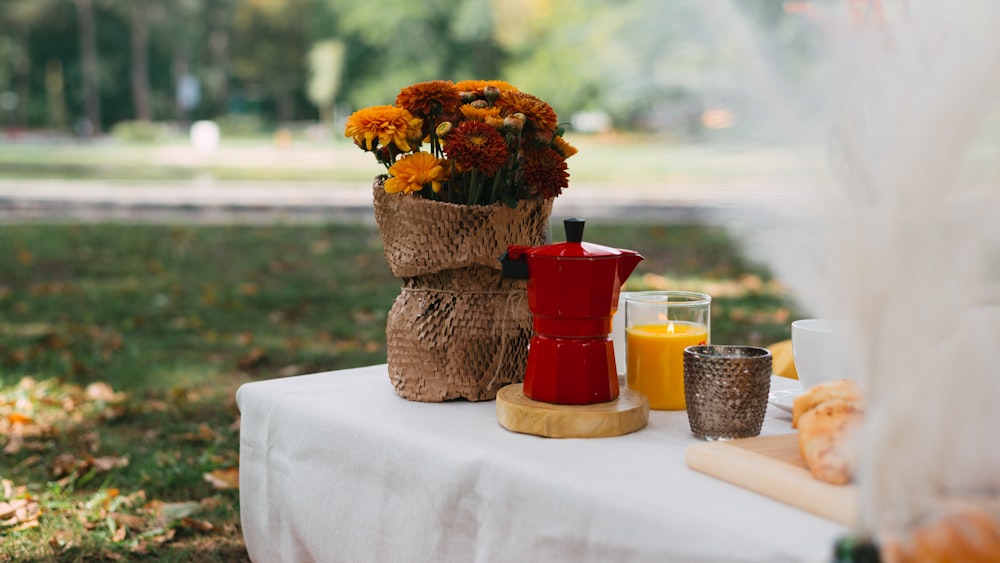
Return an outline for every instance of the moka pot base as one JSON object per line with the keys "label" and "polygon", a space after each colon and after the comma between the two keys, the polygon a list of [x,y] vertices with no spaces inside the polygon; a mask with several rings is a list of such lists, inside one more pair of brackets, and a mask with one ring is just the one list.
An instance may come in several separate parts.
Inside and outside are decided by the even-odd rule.
{"label": "moka pot base", "polygon": [[649,403],[645,396],[623,388],[616,399],[606,402],[581,405],[567,405],[542,402],[530,399],[523,393],[523,384],[517,383],[500,388],[496,398],[496,409],[499,422],[504,428],[516,432],[552,438],[598,438],[620,436],[640,430],[647,425],[649,416]]}

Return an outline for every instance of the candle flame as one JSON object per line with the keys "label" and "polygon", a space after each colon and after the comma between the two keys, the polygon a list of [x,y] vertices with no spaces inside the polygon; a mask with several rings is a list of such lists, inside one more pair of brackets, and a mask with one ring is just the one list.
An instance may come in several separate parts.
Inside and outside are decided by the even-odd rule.
{"label": "candle flame", "polygon": [[667,331],[668,334],[673,334],[675,331],[674,325],[672,322],[668,324]]}

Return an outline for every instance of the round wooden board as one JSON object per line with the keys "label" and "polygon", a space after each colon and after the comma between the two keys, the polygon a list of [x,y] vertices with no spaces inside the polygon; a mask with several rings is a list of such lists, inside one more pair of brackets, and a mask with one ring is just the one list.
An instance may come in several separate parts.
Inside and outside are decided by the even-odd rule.
{"label": "round wooden board", "polygon": [[524,395],[522,383],[506,385],[499,390],[496,399],[497,416],[501,425],[511,431],[553,438],[594,438],[620,436],[642,429],[648,424],[649,404],[645,396],[627,389],[622,389],[618,398],[613,401],[586,405],[565,405],[548,403],[532,400]]}

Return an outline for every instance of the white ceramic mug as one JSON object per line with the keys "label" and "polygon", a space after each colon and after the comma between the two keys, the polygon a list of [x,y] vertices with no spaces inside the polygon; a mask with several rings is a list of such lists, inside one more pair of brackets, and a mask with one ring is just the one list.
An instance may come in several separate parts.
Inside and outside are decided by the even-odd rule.
{"label": "white ceramic mug", "polygon": [[848,321],[839,319],[803,319],[792,322],[791,328],[793,354],[796,371],[803,389],[807,389],[820,383],[838,379],[858,379],[858,350],[853,341],[855,333]]}

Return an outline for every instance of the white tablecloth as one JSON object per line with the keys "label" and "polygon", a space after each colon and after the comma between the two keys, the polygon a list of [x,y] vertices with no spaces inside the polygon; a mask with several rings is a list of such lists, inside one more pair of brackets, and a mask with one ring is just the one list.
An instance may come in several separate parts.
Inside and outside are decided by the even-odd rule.
{"label": "white tablecloth", "polygon": [[[698,440],[690,434],[685,412],[651,412],[649,427],[627,436],[601,439],[550,439],[508,432],[497,423],[494,402],[417,403],[398,398],[390,384],[384,365],[245,384],[236,395],[241,412],[240,493],[243,532],[250,555],[257,562],[550,561],[747,561],[828,561],[832,543],[844,527],[686,468],[683,449]],[[770,405],[763,434],[791,433],[789,416]],[[776,378],[772,388],[796,383]]]}

